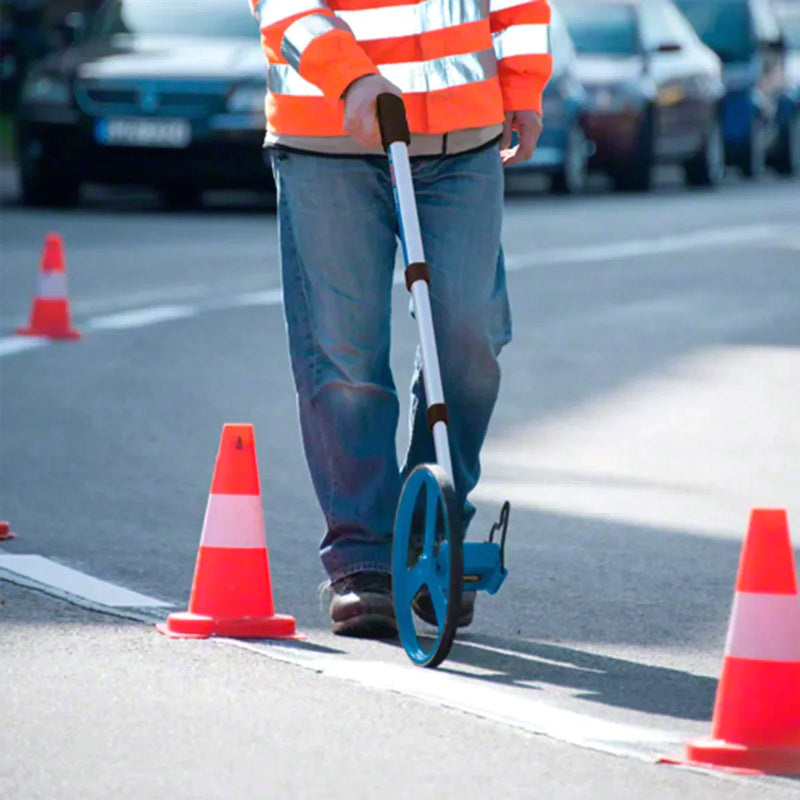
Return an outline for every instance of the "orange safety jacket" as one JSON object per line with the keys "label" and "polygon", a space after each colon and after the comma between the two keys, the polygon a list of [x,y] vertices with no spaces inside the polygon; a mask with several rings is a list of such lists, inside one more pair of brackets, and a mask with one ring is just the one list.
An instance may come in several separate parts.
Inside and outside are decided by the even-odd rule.
{"label": "orange safety jacket", "polygon": [[546,0],[250,0],[252,12],[258,21],[268,65],[266,109],[268,128],[274,134],[290,136],[344,136],[342,95],[353,80],[368,74],[380,73],[403,92],[411,133],[436,134],[502,123],[505,111],[541,110],[542,94],[552,70],[549,42],[550,5]]}

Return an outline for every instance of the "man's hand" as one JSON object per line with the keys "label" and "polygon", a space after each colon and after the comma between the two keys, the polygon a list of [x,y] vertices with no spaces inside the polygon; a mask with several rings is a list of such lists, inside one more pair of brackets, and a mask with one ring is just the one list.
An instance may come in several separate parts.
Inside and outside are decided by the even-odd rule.
{"label": "man's hand", "polygon": [[[542,131],[543,123],[541,115],[535,111],[529,110],[506,112],[503,132],[500,144],[501,160],[504,167],[523,162],[531,158],[535,150],[538,139]],[[512,133],[515,129],[517,133],[517,145],[512,148]]]}
{"label": "man's hand", "polygon": [[381,139],[377,116],[377,96],[383,93],[388,93],[401,96],[401,91],[393,84],[378,74],[370,74],[361,77],[352,82],[344,92],[344,131],[351,136],[361,145],[368,148],[381,146]]}

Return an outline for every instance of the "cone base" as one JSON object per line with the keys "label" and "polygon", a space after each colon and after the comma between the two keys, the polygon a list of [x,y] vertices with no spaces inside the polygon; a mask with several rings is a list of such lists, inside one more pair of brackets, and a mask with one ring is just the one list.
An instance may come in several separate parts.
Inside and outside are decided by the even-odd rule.
{"label": "cone base", "polygon": [[81,338],[82,334],[76,329],[71,328],[64,330],[57,330],[39,329],[28,327],[26,328],[20,328],[16,329],[17,335],[26,336],[31,336],[55,339],[72,340]]}
{"label": "cone base", "polygon": [[174,639],[201,639],[217,636],[232,638],[254,638],[292,640],[303,640],[305,636],[297,632],[295,619],[288,615],[276,614],[269,617],[253,617],[219,618],[195,614],[187,611],[169,615],[165,623],[160,623],[155,626],[160,633]]}
{"label": "cone base", "polygon": [[709,739],[688,741],[685,746],[684,759],[676,758],[675,763],[701,767],[709,767],[776,775],[800,775],[800,746],[776,746],[770,747],[752,746],[730,743],[723,740]]}
{"label": "cone base", "polygon": [[17,538],[15,533],[11,532],[9,523],[5,521],[0,521],[0,542],[9,540]]}

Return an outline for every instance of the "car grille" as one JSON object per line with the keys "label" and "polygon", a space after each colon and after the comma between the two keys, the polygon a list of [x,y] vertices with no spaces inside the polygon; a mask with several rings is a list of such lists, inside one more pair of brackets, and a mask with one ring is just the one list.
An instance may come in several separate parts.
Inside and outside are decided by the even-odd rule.
{"label": "car grille", "polygon": [[224,110],[229,85],[222,82],[212,84],[187,81],[185,84],[174,81],[160,83],[156,81],[140,82],[78,82],[75,87],[75,97],[82,110],[91,116],[128,115],[155,115],[162,116],[177,115],[190,118],[202,118]]}

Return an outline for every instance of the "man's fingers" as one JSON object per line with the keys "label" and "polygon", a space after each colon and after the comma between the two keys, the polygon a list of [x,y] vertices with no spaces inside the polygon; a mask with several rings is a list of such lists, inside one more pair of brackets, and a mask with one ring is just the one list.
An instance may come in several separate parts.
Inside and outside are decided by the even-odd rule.
{"label": "man's fingers", "polygon": [[513,133],[513,113],[506,113],[501,138],[499,145],[499,149],[502,151],[508,150],[511,146]]}

